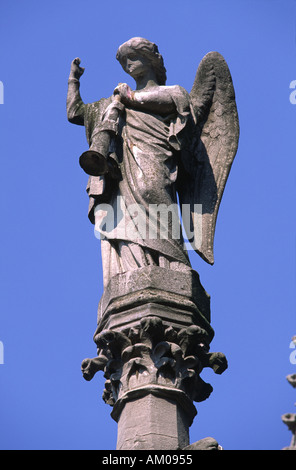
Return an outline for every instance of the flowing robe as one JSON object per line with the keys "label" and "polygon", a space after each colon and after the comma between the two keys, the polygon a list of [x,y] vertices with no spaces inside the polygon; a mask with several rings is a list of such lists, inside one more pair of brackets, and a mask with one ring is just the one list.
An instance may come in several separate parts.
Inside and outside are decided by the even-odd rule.
{"label": "flowing robe", "polygon": [[[106,177],[90,177],[87,189],[90,199],[89,217],[95,225],[95,231],[101,238],[103,273],[105,287],[111,277],[119,273],[150,265],[156,265],[172,269],[183,270],[191,268],[187,252],[184,245],[178,208],[176,187],[182,143],[182,132],[186,125],[190,112],[190,102],[188,93],[181,86],[164,87],[169,93],[175,106],[175,112],[167,116],[158,115],[147,111],[126,107],[123,115],[120,119],[118,135],[113,143],[116,156],[123,177],[115,188]],[[102,119],[103,113],[112,98],[83,106],[84,123],[89,144],[91,144],[91,134],[99,119]]]}

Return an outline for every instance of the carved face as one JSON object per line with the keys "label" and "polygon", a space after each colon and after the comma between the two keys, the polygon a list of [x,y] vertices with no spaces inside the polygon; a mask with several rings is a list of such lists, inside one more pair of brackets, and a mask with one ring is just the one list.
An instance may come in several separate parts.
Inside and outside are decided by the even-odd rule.
{"label": "carved face", "polygon": [[148,72],[151,67],[151,65],[148,59],[140,54],[139,53],[138,51],[131,51],[122,59],[121,63],[124,70],[127,73],[135,79],[139,78],[138,77],[143,75]]}
{"label": "carved face", "polygon": [[[134,37],[121,45],[118,49],[116,56],[117,59],[121,64],[124,70],[134,78],[138,77],[147,72],[152,70],[156,76],[156,80],[159,85],[165,85],[166,81],[166,70],[164,66],[162,57],[159,53],[156,45],[146,39],[139,37]],[[127,62],[129,61],[134,62],[133,64]],[[139,61],[142,63],[135,63]]]}

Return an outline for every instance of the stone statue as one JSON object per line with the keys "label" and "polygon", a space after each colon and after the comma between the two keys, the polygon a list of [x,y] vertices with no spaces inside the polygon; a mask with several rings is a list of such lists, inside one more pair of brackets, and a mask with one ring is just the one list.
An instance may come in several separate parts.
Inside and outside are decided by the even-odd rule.
{"label": "stone statue", "polygon": [[[200,63],[190,95],[182,86],[166,86],[166,70],[156,45],[143,38],[133,38],[120,46],[116,56],[123,68],[136,82],[136,90],[132,91],[127,84],[119,84],[110,98],[89,104],[82,103],[79,91],[79,79],[84,71],[78,58],[72,62],[69,83],[67,102],[67,114],[70,122],[85,126],[90,149],[80,157],[81,166],[90,176],[87,190],[90,198],[89,218],[101,228],[104,286],[116,274],[150,265],[156,265],[179,271],[190,269],[190,262],[185,248],[176,207],[178,194],[181,213],[187,209],[185,229],[195,251],[208,263],[213,264],[213,245],[216,217],[224,188],[238,145],[239,126],[232,80],[226,63],[220,54],[211,51]],[[159,238],[159,225],[165,222],[152,210],[160,207],[173,208],[166,227],[166,236]],[[116,220],[109,230],[103,230],[106,211],[106,203],[114,209],[112,215]],[[197,223],[203,232],[198,232]],[[122,198],[119,208],[118,197]],[[103,211],[99,208],[104,202]]]}
{"label": "stone statue", "polygon": [[[210,52],[201,61],[190,93],[180,86],[166,86],[166,70],[157,46],[146,39],[135,37],[120,46],[116,57],[123,68],[137,83],[134,91],[126,84],[117,85],[111,97],[84,105],[79,92],[80,78],[84,71],[77,57],[71,64],[67,100],[67,116],[71,123],[85,126],[89,147],[79,158],[80,165],[88,175],[89,217],[101,239],[104,286],[104,292],[99,304],[97,329],[94,338],[97,348],[97,357],[83,360],[82,371],[85,379],[90,380],[98,370],[103,370],[106,381],[103,396],[105,402],[113,407],[112,416],[118,423],[118,449],[189,449],[189,428],[196,413],[193,401],[204,401],[213,389],[199,377],[204,367],[209,367],[219,375],[228,367],[223,353],[209,353],[209,346],[214,334],[210,324],[210,298],[200,283],[198,273],[191,268],[187,248],[195,250],[207,263],[214,264],[213,245],[217,214],[226,182],[238,145],[239,125],[232,79],[226,62],[218,52]],[[210,438],[193,445],[192,449],[221,449],[214,439]]]}

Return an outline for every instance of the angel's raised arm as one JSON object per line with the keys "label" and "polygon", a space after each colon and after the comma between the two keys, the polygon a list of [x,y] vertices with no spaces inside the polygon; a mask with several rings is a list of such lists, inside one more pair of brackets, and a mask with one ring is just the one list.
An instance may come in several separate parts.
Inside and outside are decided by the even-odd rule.
{"label": "angel's raised arm", "polygon": [[80,60],[81,59],[77,58],[72,61],[70,73],[68,81],[67,104],[67,117],[69,122],[80,125],[84,125],[84,115],[85,105],[82,100],[80,94],[79,87],[80,89],[80,84],[79,80],[81,76],[84,72],[84,68],[80,67]]}

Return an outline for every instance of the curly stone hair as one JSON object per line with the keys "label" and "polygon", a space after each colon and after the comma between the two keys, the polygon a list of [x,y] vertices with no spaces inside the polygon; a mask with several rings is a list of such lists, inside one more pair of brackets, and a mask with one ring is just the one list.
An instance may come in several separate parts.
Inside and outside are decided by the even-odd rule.
{"label": "curly stone hair", "polygon": [[134,37],[123,44],[119,47],[116,55],[116,59],[123,65],[124,58],[131,52],[137,52],[141,55],[147,58],[150,62],[155,72],[157,80],[159,85],[165,85],[166,81],[166,70],[164,66],[163,58],[159,52],[157,45],[153,43],[146,39],[139,37]]}

